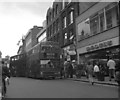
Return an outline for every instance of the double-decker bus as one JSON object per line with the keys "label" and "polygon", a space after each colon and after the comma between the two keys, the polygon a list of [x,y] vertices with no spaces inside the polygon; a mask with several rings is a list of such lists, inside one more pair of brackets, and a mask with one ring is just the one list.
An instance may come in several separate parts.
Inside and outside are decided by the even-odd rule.
{"label": "double-decker bus", "polygon": [[14,76],[21,77],[25,77],[26,75],[26,54],[21,54],[17,55],[10,57],[10,67],[11,75]]}
{"label": "double-decker bus", "polygon": [[60,77],[61,63],[60,57],[61,53],[61,49],[58,43],[57,42],[49,41],[45,41],[47,42],[43,42],[39,43],[29,50],[26,55],[27,59],[26,57],[27,61],[26,59],[27,73],[27,77],[38,78],[44,79],[47,78],[53,78]]}

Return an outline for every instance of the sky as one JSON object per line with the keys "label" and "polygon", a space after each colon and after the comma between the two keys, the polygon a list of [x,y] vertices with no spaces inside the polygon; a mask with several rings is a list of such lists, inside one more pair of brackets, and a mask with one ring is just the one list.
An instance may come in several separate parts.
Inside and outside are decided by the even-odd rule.
{"label": "sky", "polygon": [[12,56],[16,55],[19,48],[18,44],[17,46],[18,41],[22,38],[23,35],[26,35],[30,28],[31,29],[34,25],[41,26],[43,22],[46,18],[47,9],[52,6],[52,1],[50,0],[0,0],[0,50],[2,53],[2,57],[8,56],[6,55]]}

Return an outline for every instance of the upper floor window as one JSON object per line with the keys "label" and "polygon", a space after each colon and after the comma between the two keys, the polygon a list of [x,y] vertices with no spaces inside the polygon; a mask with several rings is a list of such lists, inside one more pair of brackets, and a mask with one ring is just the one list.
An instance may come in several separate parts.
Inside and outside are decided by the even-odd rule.
{"label": "upper floor window", "polygon": [[109,5],[105,8],[106,17],[106,21],[107,29],[108,29],[114,26],[118,25],[118,5],[115,3],[113,3]]}
{"label": "upper floor window", "polygon": [[105,20],[104,9],[99,12],[100,25],[100,32],[104,31],[105,29]]}
{"label": "upper floor window", "polygon": [[90,35],[91,34],[90,29],[90,19],[88,18],[86,19],[80,23],[78,25],[78,35],[81,37],[79,38],[83,38]]}
{"label": "upper floor window", "polygon": [[73,12],[72,10],[69,14],[69,24],[73,23]]}
{"label": "upper floor window", "polygon": [[69,34],[65,33],[64,34],[64,46],[67,42],[67,38],[68,36],[67,35]]}
{"label": "upper floor window", "polygon": [[52,14],[54,19],[55,16],[55,10],[53,8],[53,10]]}
{"label": "upper floor window", "polygon": [[74,37],[73,30],[71,30],[69,34],[69,38],[70,42],[73,42]]}
{"label": "upper floor window", "polygon": [[48,28],[48,37],[50,37],[50,28]]}
{"label": "upper floor window", "polygon": [[58,5],[56,5],[56,16],[58,13]]}
{"label": "upper floor window", "polygon": [[64,17],[63,20],[63,28],[66,28],[66,17]]}
{"label": "upper floor window", "polygon": [[66,8],[65,7],[65,2],[66,1],[62,0],[62,9]]}
{"label": "upper floor window", "polygon": [[50,12],[50,18],[49,16],[51,22],[52,18],[52,14]]}
{"label": "upper floor window", "polygon": [[52,26],[50,26],[50,37],[52,34]]}
{"label": "upper floor window", "polygon": [[106,19],[107,29],[111,28],[112,26],[112,12],[113,11],[110,10],[106,11]]}
{"label": "upper floor window", "polygon": [[57,37],[57,42],[59,42],[60,37],[58,32]]}
{"label": "upper floor window", "polygon": [[81,39],[82,39],[90,35],[93,35],[99,33],[103,31],[111,28],[117,26],[119,22],[119,18],[118,5],[117,3],[111,3],[111,4],[97,12],[97,13],[88,18],[84,20],[80,23],[78,25],[78,34],[80,38]]}
{"label": "upper floor window", "polygon": [[56,30],[55,29],[55,23],[53,23],[53,34],[54,34]]}
{"label": "upper floor window", "polygon": [[94,16],[90,18],[90,26],[91,34],[95,34],[99,32],[99,23],[98,14],[95,14]]}
{"label": "upper floor window", "polygon": [[54,27],[54,33],[56,33],[56,25],[55,21],[53,25]]}
{"label": "upper floor window", "polygon": [[48,23],[48,15],[47,17],[47,25]]}
{"label": "upper floor window", "polygon": [[68,5],[71,1],[72,3],[72,0],[68,0]]}
{"label": "upper floor window", "polygon": [[56,32],[59,31],[59,20],[57,18],[56,25]]}

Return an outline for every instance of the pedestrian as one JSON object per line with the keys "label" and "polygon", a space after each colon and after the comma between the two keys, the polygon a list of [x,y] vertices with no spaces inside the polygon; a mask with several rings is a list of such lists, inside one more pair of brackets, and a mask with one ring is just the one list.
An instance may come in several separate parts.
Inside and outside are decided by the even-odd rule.
{"label": "pedestrian", "polygon": [[92,62],[88,62],[86,66],[87,73],[88,75],[89,82],[93,85],[94,84],[93,77],[93,66]]}
{"label": "pedestrian", "polygon": [[115,78],[115,68],[116,64],[114,60],[113,60],[111,56],[107,63],[107,65],[109,69],[109,80],[110,82],[112,78]]}
{"label": "pedestrian", "polygon": [[73,72],[74,77],[76,74],[77,65],[75,60],[72,60]]}
{"label": "pedestrian", "polygon": [[100,70],[98,64],[99,66],[98,61],[96,61],[94,66],[94,70],[95,78],[99,80],[99,74]]}
{"label": "pedestrian", "polygon": [[[2,93],[4,97],[5,95],[7,90],[6,85],[6,77],[8,82],[9,82],[8,80],[10,77],[9,69],[7,67],[4,61],[2,61],[2,82],[4,91],[3,89]],[[10,83],[8,83],[8,84],[9,84]]]}
{"label": "pedestrian", "polygon": [[77,65],[76,72],[76,76],[77,78],[81,78],[83,70],[83,65],[81,63]]}
{"label": "pedestrian", "polygon": [[64,75],[64,71],[63,73],[64,69],[62,66],[60,69],[60,79],[62,79]]}
{"label": "pedestrian", "polygon": [[71,61],[69,61],[68,64],[68,77],[73,78],[73,67]]}
{"label": "pedestrian", "polygon": [[116,65],[115,74],[115,80],[118,84],[120,88],[120,59]]}
{"label": "pedestrian", "polygon": [[68,62],[66,60],[64,63],[64,78],[68,78]]}

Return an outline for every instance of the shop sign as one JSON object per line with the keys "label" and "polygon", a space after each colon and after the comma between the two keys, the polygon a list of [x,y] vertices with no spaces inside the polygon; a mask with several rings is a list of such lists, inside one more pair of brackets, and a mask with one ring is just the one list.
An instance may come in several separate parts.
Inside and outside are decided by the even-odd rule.
{"label": "shop sign", "polygon": [[43,64],[47,64],[50,60],[41,60],[40,63]]}
{"label": "shop sign", "polygon": [[107,41],[97,44],[87,47],[86,46],[86,50],[87,52],[96,50],[109,47],[113,45],[113,44],[111,40]]}
{"label": "shop sign", "polygon": [[68,51],[68,54],[71,55],[76,55],[76,54],[75,50],[71,50],[73,51]]}

